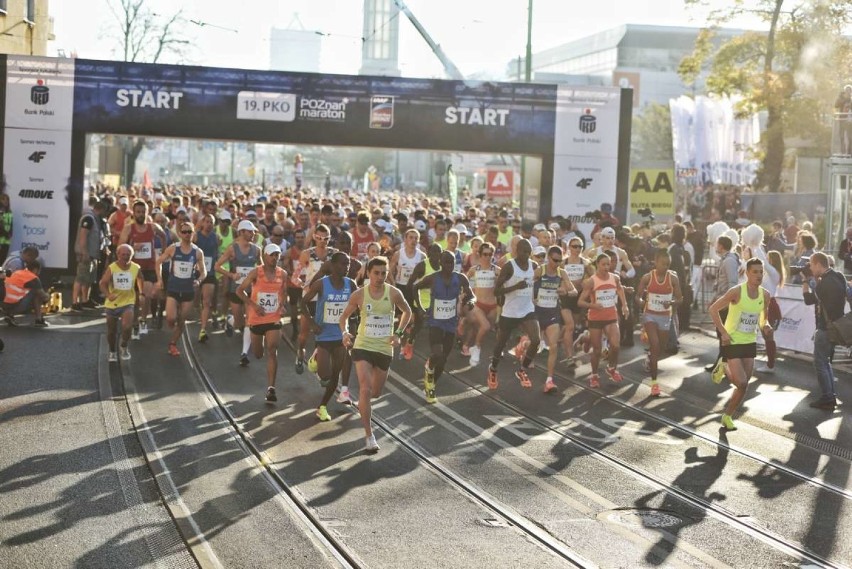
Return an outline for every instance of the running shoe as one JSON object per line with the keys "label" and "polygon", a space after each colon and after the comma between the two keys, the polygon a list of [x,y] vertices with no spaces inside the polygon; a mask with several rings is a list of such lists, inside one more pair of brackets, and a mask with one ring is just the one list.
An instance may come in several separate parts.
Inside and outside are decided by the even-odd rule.
{"label": "running shoe", "polygon": [[168,353],[173,356],[178,356],[181,354],[180,353],[175,343],[169,343],[168,349]]}
{"label": "running shoe", "polygon": [[490,366],[489,366],[488,370],[487,385],[490,390],[496,390],[498,386],[497,370]]}
{"label": "running shoe", "polygon": [[719,384],[725,376],[725,365],[723,361],[719,359],[716,366],[712,372],[712,380],[714,384]]}
{"label": "running shoe", "polygon": [[80,312],[82,311],[82,307],[81,303],[77,302],[78,303],[72,303],[70,307],[70,311],[75,312]]}
{"label": "running shoe", "polygon": [[624,379],[621,373],[614,367],[607,367],[606,370],[612,381],[616,383],[620,383]]}
{"label": "running shoe", "polygon": [[139,329],[138,325],[134,325],[132,329],[131,339],[134,340],[139,340],[140,338]]}
{"label": "running shoe", "polygon": [[351,404],[352,402],[350,397],[349,388],[346,386],[342,386],[339,394],[337,398],[337,402],[343,404]]}
{"label": "running shoe", "polygon": [[549,393],[558,391],[554,381],[552,377],[548,377],[545,383],[544,388],[544,393]]}
{"label": "running shoe", "polygon": [[228,337],[232,337],[234,334],[234,327],[232,323],[232,316],[230,316],[226,319],[225,326],[225,335]]}
{"label": "running shoe", "polygon": [[413,343],[406,342],[401,349],[401,353],[405,360],[411,360],[413,356]]}
{"label": "running shoe", "polygon": [[430,382],[430,383],[426,385],[424,390],[425,392],[425,399],[427,404],[433,404],[437,403],[435,384]]}
{"label": "running shoe", "polygon": [[658,397],[661,395],[661,391],[658,383],[654,382],[651,386],[651,396]]}
{"label": "running shoe", "polygon": [[300,375],[304,373],[305,365],[305,361],[301,358],[297,358],[295,365],[295,369],[296,373]]}
{"label": "running shoe", "polygon": [[532,383],[528,375],[526,370],[520,367],[515,373],[516,378],[520,381],[521,387],[528,388],[532,387]]}
{"label": "running shoe", "polygon": [[5,315],[4,320],[8,326],[13,327],[17,327],[18,325],[14,317],[10,315]]}
{"label": "running shoe", "polygon": [[117,352],[109,352],[108,358],[108,362],[112,363],[117,362],[118,362],[118,356]]}
{"label": "running shoe", "polygon": [[324,422],[332,420],[329,414],[325,405],[320,405],[316,412],[316,415],[319,420]]}
{"label": "running shoe", "polygon": [[651,365],[650,354],[646,353],[643,364],[643,368],[646,374],[651,372]]}
{"label": "running shoe", "polygon": [[131,355],[129,349],[129,347],[125,346],[124,347],[120,347],[120,355],[122,360],[129,360],[131,359]]}
{"label": "running shoe", "polygon": [[206,331],[207,330],[202,329],[199,333],[198,341],[201,343],[206,343],[208,339],[208,335]]}
{"label": "running shoe", "polygon": [[144,335],[148,334],[149,330],[148,329],[148,325],[146,321],[140,321],[139,326],[139,333],[140,335]]}
{"label": "running shoe", "polygon": [[248,366],[250,362],[247,354],[246,353],[242,353],[239,360],[239,365],[242,367],[246,367]]}
{"label": "running shoe", "polygon": [[82,303],[80,303],[80,306],[85,309],[96,309],[100,308],[100,305],[96,302],[95,301],[90,299]]}
{"label": "running shoe", "polygon": [[273,402],[277,401],[277,396],[275,387],[271,386],[269,386],[266,391],[265,400],[268,402]]}
{"label": "running shoe", "polygon": [[481,348],[475,345],[470,347],[470,355],[469,366],[476,366],[480,362],[481,354]]}
{"label": "running shoe", "polygon": [[40,328],[45,328],[49,326],[49,325],[45,320],[44,318],[34,320],[33,327]]}
{"label": "running shoe", "polygon": [[470,347],[466,345],[462,345],[461,351],[461,355],[464,357],[470,357],[471,355],[471,349]]}
{"label": "running shoe", "polygon": [[308,370],[312,373],[316,373],[318,370],[318,362],[316,358],[318,352],[315,350],[310,357],[307,362],[307,366]]}
{"label": "running shoe", "polygon": [[522,360],[525,354],[526,349],[529,344],[529,338],[526,336],[522,336],[518,344],[512,350],[513,354],[518,360]]}
{"label": "running shoe", "polygon": [[721,422],[724,428],[730,431],[738,430],[733,421],[731,416],[723,413],[722,417]]}
{"label": "running shoe", "polygon": [[589,387],[595,389],[600,387],[600,382],[598,373],[594,373],[589,376]]}
{"label": "running shoe", "polygon": [[380,447],[377,442],[374,434],[372,434],[366,438],[365,451],[370,454],[377,453]]}

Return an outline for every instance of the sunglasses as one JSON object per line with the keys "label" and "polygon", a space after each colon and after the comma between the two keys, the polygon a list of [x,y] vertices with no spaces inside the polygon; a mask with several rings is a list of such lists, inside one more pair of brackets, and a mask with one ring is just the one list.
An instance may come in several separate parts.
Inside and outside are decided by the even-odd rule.
{"label": "sunglasses", "polygon": [[550,259],[554,262],[559,263],[563,261],[562,257],[550,257]]}
{"label": "sunglasses", "polygon": [[268,253],[269,256],[280,256],[280,252],[271,252],[273,253]]}
{"label": "sunglasses", "polygon": [[272,233],[271,236],[274,237],[279,237],[283,238],[285,236],[281,233]]}
{"label": "sunglasses", "polygon": [[571,245],[570,248],[573,249],[580,249],[583,247],[580,245]]}
{"label": "sunglasses", "polygon": [[329,239],[329,237],[328,236],[324,237],[316,236],[314,238],[319,241],[328,241]]}
{"label": "sunglasses", "polygon": [[183,234],[191,234],[194,232],[191,230],[181,230],[180,233]]}

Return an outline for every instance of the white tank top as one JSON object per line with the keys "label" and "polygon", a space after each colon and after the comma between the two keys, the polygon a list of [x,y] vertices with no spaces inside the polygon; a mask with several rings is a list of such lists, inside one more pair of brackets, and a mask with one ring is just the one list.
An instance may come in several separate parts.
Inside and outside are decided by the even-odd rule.
{"label": "white tank top", "polygon": [[395,275],[395,279],[397,286],[402,286],[407,285],[410,277],[414,269],[425,257],[424,253],[418,248],[415,249],[415,253],[412,257],[408,257],[403,246],[399,251],[399,259],[397,267],[397,274]]}
{"label": "white tank top", "polygon": [[[621,256],[618,254],[620,250],[616,247],[610,250],[616,253],[616,263],[614,267],[611,267],[611,272],[620,275],[622,267],[622,263]],[[607,251],[601,247],[597,247],[592,258],[593,262],[600,254],[606,254]]]}
{"label": "white tank top", "polygon": [[503,286],[509,288],[523,280],[527,282],[527,286],[522,289],[506,293],[501,315],[512,318],[521,318],[535,311],[533,300],[534,283],[533,279],[534,275],[533,265],[531,260],[528,261],[528,269],[524,271],[521,270],[513,258],[509,262],[512,266],[513,273]]}

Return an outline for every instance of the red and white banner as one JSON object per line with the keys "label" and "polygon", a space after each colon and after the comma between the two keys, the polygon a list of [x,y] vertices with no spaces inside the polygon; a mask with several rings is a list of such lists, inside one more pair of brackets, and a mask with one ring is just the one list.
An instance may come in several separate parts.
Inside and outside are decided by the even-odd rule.
{"label": "red and white banner", "polygon": [[514,184],[514,171],[511,169],[496,169],[487,171],[487,176],[486,195],[488,199],[505,200],[511,200],[513,196]]}

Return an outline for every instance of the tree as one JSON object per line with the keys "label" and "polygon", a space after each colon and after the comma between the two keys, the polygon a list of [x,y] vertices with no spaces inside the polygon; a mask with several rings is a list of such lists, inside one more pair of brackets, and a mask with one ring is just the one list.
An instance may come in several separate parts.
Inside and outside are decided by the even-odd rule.
{"label": "tree", "polygon": [[[154,12],[148,4],[147,0],[107,0],[107,4],[117,25],[117,29],[109,31],[116,43],[116,52],[121,54],[123,61],[157,63],[163,58],[168,56],[178,61],[186,59],[192,42],[185,37],[183,9],[179,9],[170,16],[164,16]],[[126,178],[125,183],[129,186],[132,182],[135,172],[136,162],[146,144],[145,137],[135,137],[127,142],[124,147],[127,159]]]}
{"label": "tree", "polygon": [[671,114],[669,106],[657,103],[653,103],[645,106],[640,114],[634,118],[633,123],[631,146],[631,161],[635,163],[669,161],[673,161],[673,152]]}
{"label": "tree", "polygon": [[[681,62],[679,73],[686,83],[693,85],[703,72],[707,72],[706,92],[722,95],[741,94],[743,99],[737,110],[742,116],[763,110],[766,114],[766,127],[756,154],[762,160],[756,186],[779,191],[786,149],[785,138],[789,132],[822,145],[826,140],[824,114],[830,107],[846,69],[849,55],[849,43],[841,34],[852,19],[848,0],[736,0],[727,7],[713,10],[708,15],[708,27],[700,33],[692,53]],[[757,17],[767,24],[767,32],[746,32],[723,42],[714,41],[718,28],[744,16]],[[684,0],[688,6],[706,6],[706,0]]]}

